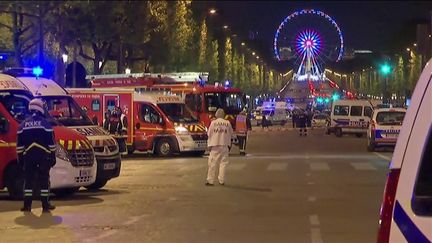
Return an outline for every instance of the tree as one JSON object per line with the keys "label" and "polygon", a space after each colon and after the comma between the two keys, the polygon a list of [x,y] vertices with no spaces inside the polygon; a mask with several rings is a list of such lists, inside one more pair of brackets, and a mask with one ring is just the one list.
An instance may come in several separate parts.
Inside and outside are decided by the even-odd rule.
{"label": "tree", "polygon": [[233,66],[232,49],[232,45],[230,37],[227,37],[225,41],[224,52],[224,79],[229,79],[230,81],[233,77]]}
{"label": "tree", "polygon": [[218,42],[217,40],[213,40],[211,43],[211,48],[209,54],[209,58],[208,58],[210,66],[209,71],[209,75],[212,81],[218,81],[219,75],[219,61],[220,63],[219,54],[219,47]]}
{"label": "tree", "polygon": [[208,36],[206,20],[204,18],[201,22],[199,34],[199,47],[198,64],[201,70],[203,70],[206,68],[207,44],[207,40]]}

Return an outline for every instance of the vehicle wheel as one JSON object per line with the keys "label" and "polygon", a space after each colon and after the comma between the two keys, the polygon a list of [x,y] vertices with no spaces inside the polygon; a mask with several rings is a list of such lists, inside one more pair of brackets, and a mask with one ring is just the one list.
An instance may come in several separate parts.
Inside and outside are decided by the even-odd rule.
{"label": "vehicle wheel", "polygon": [[15,165],[11,165],[7,170],[5,174],[5,185],[8,191],[10,199],[19,200],[23,198],[24,178],[24,173],[18,169],[19,168]]}
{"label": "vehicle wheel", "polygon": [[53,193],[58,197],[67,197],[72,195],[76,193],[77,191],[78,193],[79,187],[72,187],[74,188],[70,188],[56,189],[52,190]]}
{"label": "vehicle wheel", "polygon": [[129,155],[133,154],[135,150],[135,146],[133,145],[129,146],[127,146],[127,151],[128,155]]}
{"label": "vehicle wheel", "polygon": [[357,132],[356,137],[360,138],[364,135],[362,133],[358,133]]}
{"label": "vehicle wheel", "polygon": [[90,185],[85,187],[86,189],[91,190],[97,190],[105,186],[108,181],[107,179],[101,179],[103,180],[98,180],[94,182],[94,183]]}
{"label": "vehicle wheel", "polygon": [[342,135],[342,129],[340,128],[336,128],[335,133],[336,137],[342,137],[343,133]]}
{"label": "vehicle wheel", "polygon": [[375,143],[369,139],[368,138],[367,147],[367,151],[372,152],[374,152],[376,147]]}
{"label": "vehicle wheel", "polygon": [[172,143],[170,139],[163,138],[158,141],[156,147],[156,154],[163,157],[171,156],[173,152],[173,147]]}

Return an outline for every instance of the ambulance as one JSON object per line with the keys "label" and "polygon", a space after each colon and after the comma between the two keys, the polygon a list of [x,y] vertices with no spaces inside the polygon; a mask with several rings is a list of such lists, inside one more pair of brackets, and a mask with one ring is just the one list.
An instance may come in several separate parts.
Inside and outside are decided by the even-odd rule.
{"label": "ambulance", "polygon": [[48,106],[49,112],[55,121],[66,127],[74,130],[87,137],[93,148],[97,162],[97,171],[95,183],[85,187],[89,189],[99,189],[105,186],[109,179],[119,177],[121,166],[121,161],[118,144],[112,136],[111,136],[99,126],[93,124],[93,123],[81,108],[64,89],[53,80],[40,77],[30,74],[28,69],[23,69],[19,70],[15,70],[14,76],[19,80],[31,91],[34,96],[44,99]]}
{"label": "ambulance", "polygon": [[[33,97],[30,91],[24,84],[14,77],[0,73],[0,177],[0,189],[7,188],[10,197],[15,198],[19,198],[23,196],[23,188],[24,178],[23,171],[17,166],[16,143],[18,126],[25,118],[28,114],[28,104]],[[74,193],[82,186],[88,186],[94,183],[96,178],[96,162],[93,149],[89,141],[86,137],[75,131],[60,125],[53,119],[49,116],[49,120],[53,127],[55,138],[57,144],[56,155],[56,164],[50,171],[50,182],[52,191],[58,195],[66,195]]]}
{"label": "ambulance", "polygon": [[130,125],[127,130],[127,137],[126,141],[128,153],[132,153],[136,150],[147,153],[154,153],[160,156],[170,156],[176,153],[188,152],[198,156],[203,155],[207,147],[207,129],[204,125],[199,123],[197,119],[185,104],[182,97],[165,92],[140,89],[116,88],[118,89],[106,88],[72,88],[67,90],[76,101],[82,106],[89,107],[88,112],[89,116],[94,120],[101,124],[104,122],[105,111],[119,107],[122,111]]}
{"label": "ambulance", "polygon": [[215,119],[215,113],[218,108],[223,108],[226,114],[225,119],[229,120],[234,129],[235,126],[236,115],[240,113],[245,106],[246,97],[242,93],[240,89],[231,87],[231,82],[227,81],[210,85],[206,84],[208,77],[208,73],[190,72],[183,72],[179,73],[158,73],[154,74],[148,73],[117,74],[103,75],[89,75],[86,77],[91,83],[94,88],[105,87],[122,87],[145,88],[155,88],[168,89],[172,92],[180,95],[185,98],[186,105],[198,119],[201,123],[208,127],[213,119]]}

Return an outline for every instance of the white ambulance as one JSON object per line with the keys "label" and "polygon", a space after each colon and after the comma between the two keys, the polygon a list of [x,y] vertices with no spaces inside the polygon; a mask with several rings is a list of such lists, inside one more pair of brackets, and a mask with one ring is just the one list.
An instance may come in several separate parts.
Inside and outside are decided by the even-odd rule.
{"label": "white ambulance", "polygon": [[406,113],[403,123],[402,128],[397,141],[386,183],[380,213],[380,222],[377,242],[381,243],[396,242],[432,242],[432,58],[426,65],[418,81],[412,97],[411,104]]}
{"label": "white ambulance", "polygon": [[356,134],[356,136],[360,137],[366,134],[367,130],[373,110],[372,104],[367,100],[337,100],[332,103],[332,107],[330,119],[330,125],[327,129],[327,134],[335,133],[336,136],[340,137],[344,134]]}
{"label": "white ambulance", "polygon": [[[23,191],[24,175],[17,165],[16,144],[18,126],[25,118],[28,114],[28,104],[33,96],[27,87],[17,79],[8,75],[0,74],[0,177],[0,190],[6,187],[11,198],[19,198],[23,196]],[[96,174],[96,162],[93,150],[90,143],[86,137],[73,130],[59,124],[53,119],[49,117],[48,119],[53,126],[54,134],[57,145],[56,154],[56,164],[50,171],[51,190],[58,195],[64,195],[73,193],[82,186],[89,186],[95,182]]]}
{"label": "white ambulance", "polygon": [[53,80],[40,77],[36,78],[33,74],[29,74],[29,69],[15,70],[14,76],[24,84],[31,91],[34,96],[43,98],[47,103],[50,115],[59,123],[66,127],[74,130],[87,137],[93,147],[97,162],[97,170],[96,181],[92,184],[85,187],[89,189],[99,189],[105,186],[109,179],[119,177],[121,166],[121,161],[118,144],[113,137],[103,130],[100,126],[94,125],[88,116],[67,92],[67,91]]}

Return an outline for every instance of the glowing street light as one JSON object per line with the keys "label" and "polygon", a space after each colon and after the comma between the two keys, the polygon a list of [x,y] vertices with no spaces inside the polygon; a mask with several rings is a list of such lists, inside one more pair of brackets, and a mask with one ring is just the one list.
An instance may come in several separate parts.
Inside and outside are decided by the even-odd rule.
{"label": "glowing street light", "polygon": [[213,15],[216,14],[216,9],[213,8],[209,10],[209,14]]}
{"label": "glowing street light", "polygon": [[259,59],[259,56],[256,56],[257,59]]}
{"label": "glowing street light", "polygon": [[245,46],[245,43],[243,42],[240,44],[243,46]]}
{"label": "glowing street light", "polygon": [[62,54],[62,59],[64,63],[67,63],[68,59],[68,55],[66,54]]}
{"label": "glowing street light", "polygon": [[406,49],[409,53],[411,51],[410,48],[406,48]]}
{"label": "glowing street light", "polygon": [[417,44],[416,43],[413,44],[416,48]]}
{"label": "glowing street light", "polygon": [[256,53],[254,52],[252,52],[252,54],[254,57]]}
{"label": "glowing street light", "polygon": [[223,27],[224,29],[228,29],[228,25],[224,25]]}
{"label": "glowing street light", "polygon": [[131,69],[130,68],[126,68],[125,70],[125,74],[130,74],[131,73]]}

